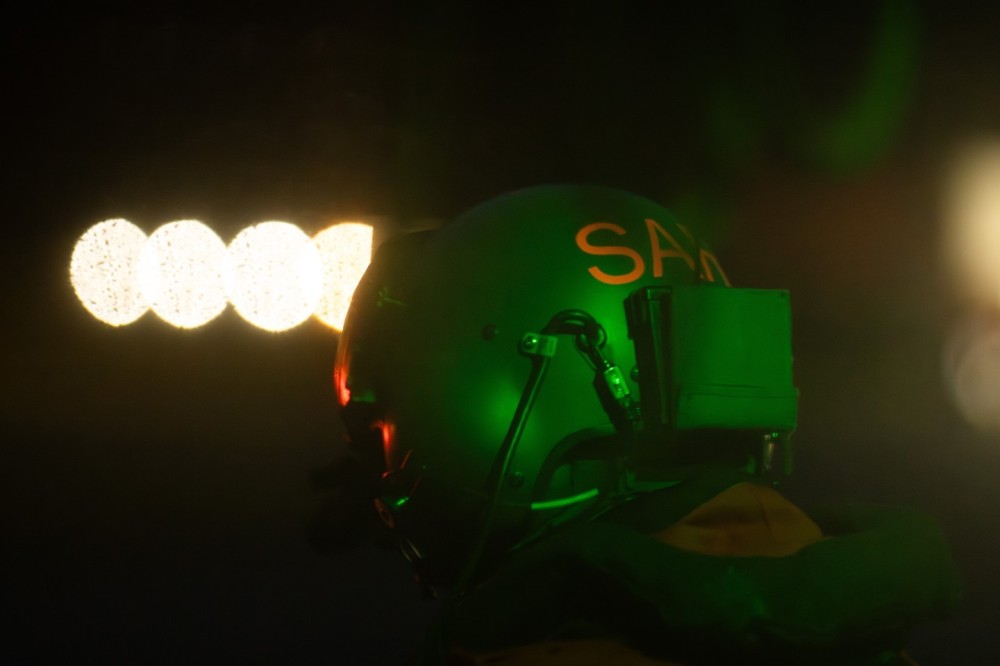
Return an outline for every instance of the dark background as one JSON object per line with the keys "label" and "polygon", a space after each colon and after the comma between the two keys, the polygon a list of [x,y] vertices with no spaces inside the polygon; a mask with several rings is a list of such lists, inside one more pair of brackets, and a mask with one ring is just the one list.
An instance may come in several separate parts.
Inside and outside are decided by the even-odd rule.
{"label": "dark background", "polygon": [[[400,556],[364,545],[342,551],[329,545],[347,537],[321,473],[344,452],[330,377],[338,335],[313,320],[284,335],[259,332],[229,310],[201,330],[177,331],[151,315],[118,330],[93,320],[72,294],[67,269],[75,238],[99,220],[123,216],[149,232],[168,220],[200,218],[228,240],[241,228],[266,219],[290,220],[311,232],[355,215],[380,220],[380,236],[453,216],[469,206],[517,187],[550,182],[589,182],[622,187],[664,202],[708,230],[723,264],[738,285],[790,288],[795,306],[796,379],[802,392],[797,474],[786,489],[798,501],[867,500],[916,506],[936,517],[948,536],[968,587],[963,614],[915,632],[912,652],[923,664],[991,664],[1000,659],[1000,437],[966,426],[948,398],[941,368],[942,346],[964,310],[941,268],[941,192],[952,149],[967,139],[1000,133],[1000,11],[897,1],[841,3],[806,10],[791,2],[699,6],[680,3],[465,3],[461,2],[328,4],[322,11],[235,6],[195,12],[156,2],[137,10],[98,4],[79,9],[50,6],[6,19],[2,29],[4,160],[2,403],[6,630],[0,657],[14,664],[55,659],[79,663],[308,662],[394,664],[414,647],[435,606],[422,600]],[[877,79],[875,103],[857,106],[878,47],[887,43],[890,77]]]}

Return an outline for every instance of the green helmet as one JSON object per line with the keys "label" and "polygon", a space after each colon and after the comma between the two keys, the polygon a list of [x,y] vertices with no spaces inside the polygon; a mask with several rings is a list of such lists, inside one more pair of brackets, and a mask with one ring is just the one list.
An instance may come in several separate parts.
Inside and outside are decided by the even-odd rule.
{"label": "green helmet", "polygon": [[620,474],[620,457],[606,451],[619,445],[607,406],[595,389],[595,363],[571,337],[558,337],[558,352],[547,358],[547,373],[521,423],[514,423],[532,369],[530,341],[557,339],[541,332],[557,313],[582,311],[594,321],[592,347],[600,347],[598,358],[617,368],[618,398],[639,391],[637,363],[623,304],[639,288],[690,285],[728,287],[728,281],[714,255],[665,209],[647,199],[614,189],[578,186],[545,186],[518,191],[477,206],[437,231],[407,234],[382,244],[356,290],[339,345],[335,381],[349,438],[355,450],[373,460],[382,473],[377,507],[384,522],[400,531],[407,553],[424,566],[426,578],[442,580],[462,561],[479,528],[477,522],[490,497],[490,478],[497,475],[499,449],[516,426],[519,442],[498,480],[499,495],[490,528],[494,552],[517,543],[538,527],[599,500]]}

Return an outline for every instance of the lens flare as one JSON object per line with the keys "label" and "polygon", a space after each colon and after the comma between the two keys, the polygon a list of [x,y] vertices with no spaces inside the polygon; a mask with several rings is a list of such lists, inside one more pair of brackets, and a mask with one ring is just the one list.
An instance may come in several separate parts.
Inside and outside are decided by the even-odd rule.
{"label": "lens flare", "polygon": [[956,407],[967,422],[980,430],[1000,430],[1000,318],[994,315],[971,318],[953,329],[945,346],[944,361],[945,379]]}
{"label": "lens flare", "polygon": [[321,295],[323,270],[318,250],[309,237],[296,226],[285,222],[269,221],[246,228],[235,237],[228,247],[225,276],[226,292],[236,311],[248,322],[265,330],[279,332],[295,327],[310,317],[318,305]]}
{"label": "lens flare", "polygon": [[203,325],[215,318],[226,308],[227,300],[224,279],[226,256],[226,246],[213,230],[196,220],[182,220],[163,225],[154,232],[145,243],[139,258],[138,271],[139,286],[147,302],[155,313],[166,322],[180,328],[195,328]]}
{"label": "lens flare", "polygon": [[84,233],[74,246],[70,266],[70,281],[79,300],[94,317],[112,326],[120,326],[132,323],[145,313],[148,307],[138,286],[137,275],[140,254],[147,236],[136,226],[124,219],[109,219],[93,226]]}
{"label": "lens flare", "polygon": [[945,246],[950,266],[962,289],[966,294],[983,303],[995,305],[1000,301],[1000,139],[978,141],[959,152],[952,167],[947,191],[945,217],[946,229]]}
{"label": "lens flare", "polygon": [[360,223],[344,222],[333,226],[321,232],[314,237],[313,241],[317,248],[323,265],[323,279],[322,294],[315,315],[320,321],[338,331],[342,330],[354,290],[371,260],[373,231],[370,225]]}

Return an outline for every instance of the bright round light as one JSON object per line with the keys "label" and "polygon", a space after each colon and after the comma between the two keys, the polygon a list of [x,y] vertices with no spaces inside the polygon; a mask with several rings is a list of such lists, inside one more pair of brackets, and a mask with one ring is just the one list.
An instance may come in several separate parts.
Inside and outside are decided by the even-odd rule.
{"label": "bright round light", "polygon": [[93,226],[84,233],[74,246],[70,266],[70,279],[76,295],[87,310],[98,319],[113,326],[130,324],[144,314],[148,307],[141,294],[137,280],[137,269],[140,255],[146,236],[138,227],[123,219],[110,219]]}
{"label": "bright round light", "polygon": [[225,243],[209,228],[196,220],[182,220],[163,225],[148,238],[141,252],[138,267],[139,284],[146,301],[157,315],[167,322],[180,328],[196,328],[212,320],[226,308],[227,300],[223,274],[225,269],[226,255]]}
{"label": "bright round light", "polygon": [[226,289],[230,301],[238,313],[248,322],[260,328],[275,332],[289,329],[302,323],[313,313],[319,303],[322,286],[322,266],[317,248],[303,231],[294,225],[270,220],[244,229],[230,243],[227,254]]}
{"label": "bright round light", "polygon": [[318,306],[314,314],[319,320],[338,331],[342,329],[354,290],[371,260],[373,232],[371,225],[356,223],[340,223],[321,232],[314,237],[313,241],[317,248],[323,265],[323,280],[322,295]]}
{"label": "bright round light", "polygon": [[959,280],[963,291],[984,303],[994,306],[1000,299],[1000,139],[978,141],[959,152],[951,168],[946,205],[946,227],[945,246],[953,273]]}

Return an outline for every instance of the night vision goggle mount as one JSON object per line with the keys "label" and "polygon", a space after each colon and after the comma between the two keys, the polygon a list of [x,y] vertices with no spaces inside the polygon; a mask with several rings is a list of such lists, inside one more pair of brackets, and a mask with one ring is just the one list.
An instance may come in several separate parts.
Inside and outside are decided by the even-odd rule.
{"label": "night vision goggle mount", "polygon": [[[624,303],[629,333],[635,347],[640,398],[639,459],[662,457],[661,442],[678,433],[706,432],[759,434],[761,442],[760,471],[764,476],[791,472],[791,448],[788,439],[796,427],[798,394],[792,376],[791,321],[788,291],[691,286],[647,287],[632,292]],[[774,459],[778,449],[783,453],[779,470]]]}
{"label": "night vision goggle mount", "polygon": [[[604,410],[618,433],[629,436],[631,465],[638,477],[655,478],[657,467],[670,467],[679,441],[695,439],[708,433],[717,438],[746,440],[749,434],[761,446],[755,464],[760,475],[771,477],[791,472],[790,436],[796,427],[798,395],[792,380],[791,321],[788,291],[724,288],[699,284],[686,286],[646,287],[633,291],[623,303],[630,337],[635,347],[636,364],[630,376],[639,383],[639,402],[631,396],[623,371],[604,353],[605,329],[591,315],[578,309],[558,312],[540,332],[524,334],[520,352],[532,358],[535,369],[502,451],[515,442],[557,343],[557,335],[574,335],[577,348],[595,371],[594,386]],[[501,462],[494,471],[501,479],[505,466]],[[780,449],[782,461],[777,465],[775,459]]]}

